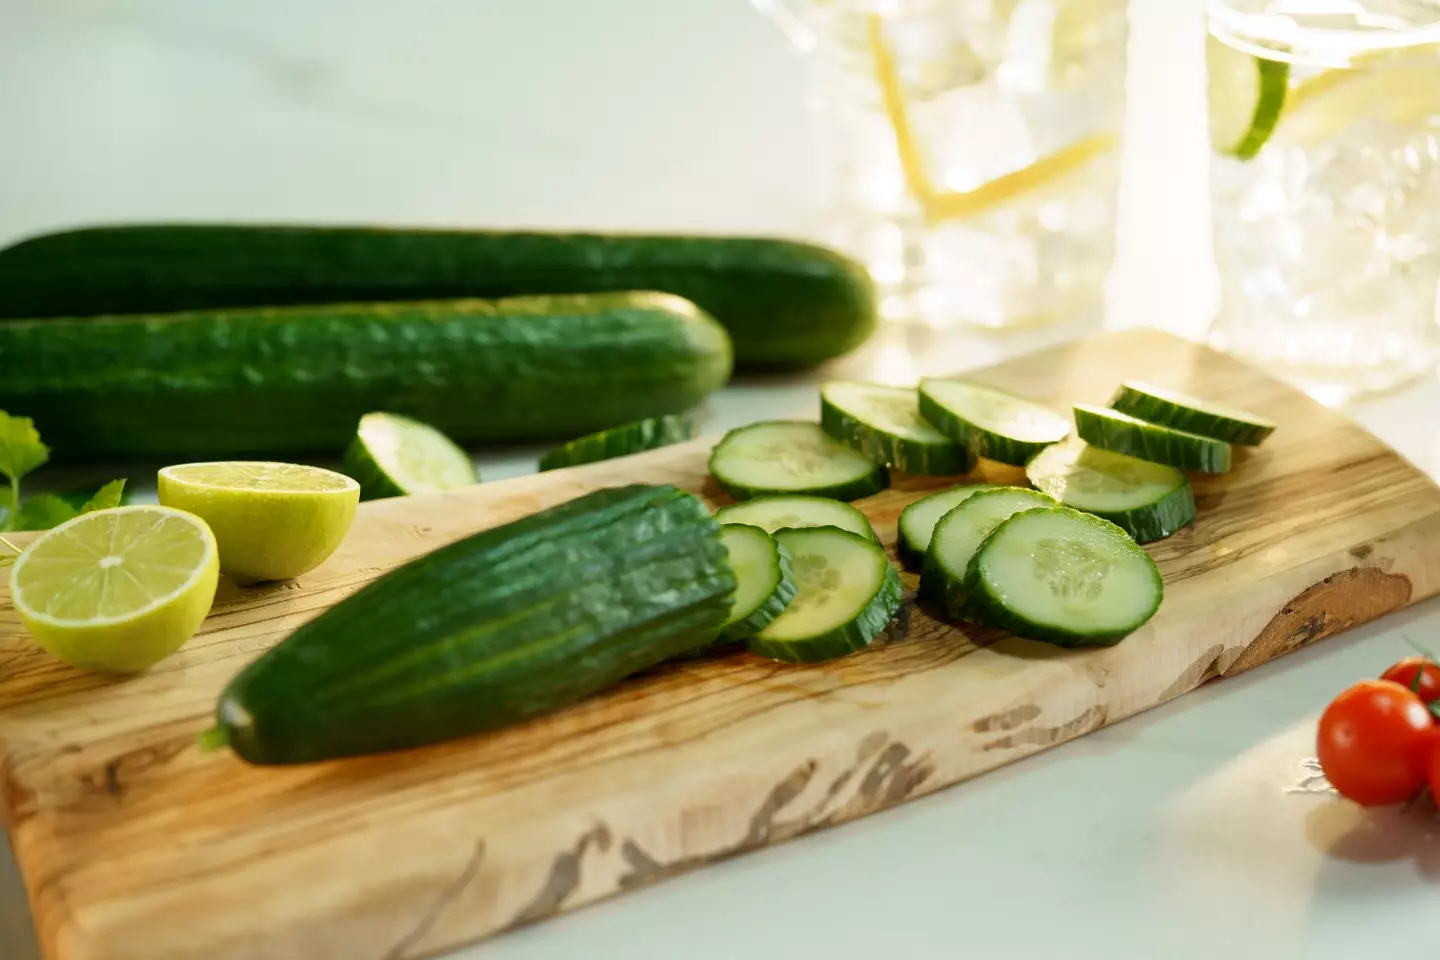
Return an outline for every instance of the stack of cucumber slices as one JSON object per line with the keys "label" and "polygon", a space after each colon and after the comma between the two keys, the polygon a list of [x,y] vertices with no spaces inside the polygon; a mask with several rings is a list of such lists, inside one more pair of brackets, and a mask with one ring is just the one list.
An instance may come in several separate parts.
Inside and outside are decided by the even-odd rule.
{"label": "stack of cucumber slices", "polygon": [[1025,469],[1030,487],[970,482],[939,490],[909,504],[899,517],[897,551],[902,565],[920,574],[917,598],[939,617],[1005,629],[1023,637],[1068,646],[1112,645],[1147,622],[1159,607],[1164,589],[1156,564],[1140,545],[1168,537],[1196,520],[1195,499],[1185,470],[1214,475],[1232,469],[1232,445],[1258,445],[1276,425],[1243,410],[1140,382],[1123,383],[1108,406],[1075,405],[1072,420],[1043,405],[992,386],[955,378],[931,378],[912,388],[851,381],[828,382],[820,388],[821,422],[767,421],[730,431],[713,450],[709,467],[717,483],[737,502],[718,511],[740,587],[723,639],[745,642],[755,653],[790,662],[822,661],[867,647],[882,633],[901,603],[902,586],[865,514],[848,503],[889,488],[891,469],[915,476],[968,475],[982,458]]}

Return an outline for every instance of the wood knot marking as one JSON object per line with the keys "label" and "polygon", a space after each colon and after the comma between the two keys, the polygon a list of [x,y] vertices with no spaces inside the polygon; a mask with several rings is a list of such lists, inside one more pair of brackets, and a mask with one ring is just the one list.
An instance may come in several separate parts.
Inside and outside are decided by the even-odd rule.
{"label": "wood knot marking", "polygon": [[1370,544],[1361,544],[1350,548],[1349,553],[1354,559],[1363,561],[1369,558],[1374,552],[1374,546]]}
{"label": "wood knot marking", "polygon": [[1108,716],[1106,706],[1096,703],[1068,722],[1052,727],[1034,727],[1023,729],[983,744],[982,750],[1010,749],[1029,746],[1046,747],[1076,738],[1104,726]]}
{"label": "wood knot marking", "polygon": [[1334,574],[1308,588],[1285,605],[1229,667],[1221,671],[1224,677],[1239,673],[1320,639],[1339,633],[1404,607],[1409,603],[1412,595],[1412,584],[1406,575],[1388,573],[1378,567],[1367,566],[1354,568]]}
{"label": "wood knot marking", "polygon": [[565,902],[581,883],[583,863],[586,855],[592,846],[603,853],[609,850],[612,842],[612,835],[608,826],[601,822],[578,838],[573,848],[558,854],[553,859],[547,880],[531,901],[515,915],[512,924],[525,924],[546,918],[560,912]]}
{"label": "wood knot marking", "polygon": [[1027,704],[981,718],[972,724],[972,729],[978,733],[1010,730],[1036,719],[1043,712],[1039,706],[1032,704]]}

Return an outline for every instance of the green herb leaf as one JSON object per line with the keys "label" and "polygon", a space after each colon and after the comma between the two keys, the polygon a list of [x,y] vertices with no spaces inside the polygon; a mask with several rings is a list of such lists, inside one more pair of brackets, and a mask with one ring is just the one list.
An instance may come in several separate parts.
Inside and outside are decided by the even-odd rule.
{"label": "green herb leaf", "polygon": [[1409,637],[1408,635],[1402,634],[1401,639],[1418,653],[1433,662],[1436,662],[1436,656],[1424,647]]}
{"label": "green herb leaf", "polygon": [[79,513],[82,514],[117,507],[122,503],[124,490],[126,483],[126,479],[116,479],[105,484],[79,508]]}
{"label": "green herb leaf", "polygon": [[0,473],[6,474],[13,486],[20,479],[49,460],[49,448],[41,442],[39,434],[30,418],[12,416],[0,410]]}
{"label": "green herb leaf", "polygon": [[47,530],[76,517],[78,513],[73,506],[56,494],[44,493],[31,496],[26,499],[15,516],[11,528],[17,530]]}

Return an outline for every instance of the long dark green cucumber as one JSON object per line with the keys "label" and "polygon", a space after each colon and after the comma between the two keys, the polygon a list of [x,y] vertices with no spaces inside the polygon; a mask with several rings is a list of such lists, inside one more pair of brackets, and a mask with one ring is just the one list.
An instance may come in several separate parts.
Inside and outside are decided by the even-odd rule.
{"label": "long dark green cucumber", "polygon": [[350,440],[360,416],[378,408],[429,423],[459,443],[566,438],[642,418],[686,411],[727,381],[731,366],[730,343],[722,327],[688,301],[661,293],[610,293],[590,295],[407,303],[309,306],[91,318],[0,322],[0,409],[34,418],[59,456],[71,459],[159,457],[199,459],[310,453],[338,455]]}
{"label": "long dark green cucumber", "polygon": [[87,228],[38,236],[0,251],[0,318],[180,311],[205,308],[649,290],[673,293],[695,302],[730,330],[739,363],[762,366],[804,366],[838,356],[861,344],[876,327],[875,292],[864,267],[829,249],[779,238],[446,230],[327,226],[157,224]]}
{"label": "long dark green cucumber", "polygon": [[671,487],[635,485],[599,491],[515,522],[474,535],[395,569],[295,631],[231,679],[217,704],[217,731],[206,740],[226,742],[242,758],[254,764],[292,764],[409,748],[455,739],[515,723],[575,702],[640,671],[711,641],[729,613],[736,583],[718,525],[699,498]]}

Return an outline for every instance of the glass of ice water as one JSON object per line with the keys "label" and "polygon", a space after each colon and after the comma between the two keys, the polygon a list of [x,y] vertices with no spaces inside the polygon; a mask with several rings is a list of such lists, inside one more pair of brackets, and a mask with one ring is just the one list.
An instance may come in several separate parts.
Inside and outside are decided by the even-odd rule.
{"label": "glass of ice water", "polygon": [[1333,403],[1397,387],[1434,370],[1440,350],[1436,311],[1440,266],[1440,3],[1435,0],[1225,0],[1209,5],[1207,48],[1214,240],[1221,294],[1211,342],[1308,389],[1320,399]]}
{"label": "glass of ice water", "polygon": [[808,55],[814,78],[813,95],[831,163],[832,229],[829,241],[867,263],[882,292],[882,313],[945,327],[962,323],[1002,327],[1048,322],[1099,308],[1111,262],[1124,97],[1127,31],[1126,0],[755,0]]}

